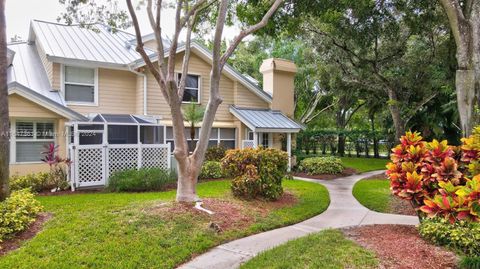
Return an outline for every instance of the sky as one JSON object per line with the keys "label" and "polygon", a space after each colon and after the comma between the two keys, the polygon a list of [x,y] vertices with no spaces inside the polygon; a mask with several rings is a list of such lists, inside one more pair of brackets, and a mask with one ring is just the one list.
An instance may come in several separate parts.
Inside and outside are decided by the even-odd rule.
{"label": "sky", "polygon": [[[47,21],[56,22],[57,17],[61,14],[64,9],[64,6],[60,4],[58,0],[6,0],[6,7],[7,33],[7,40],[10,41],[10,39],[16,35],[20,36],[22,40],[28,39],[29,24],[32,19],[37,19]],[[166,10],[162,15],[162,21],[161,21],[163,32],[167,34],[167,36],[172,36],[174,24],[174,10]],[[139,10],[137,13],[142,34],[152,33],[145,10]],[[238,30],[231,27],[224,30],[224,37],[228,40],[233,39]],[[126,10],[126,2],[123,0],[118,0],[119,7]],[[134,33],[134,29],[127,29],[128,32]],[[137,2],[139,2],[134,0],[133,3]]]}

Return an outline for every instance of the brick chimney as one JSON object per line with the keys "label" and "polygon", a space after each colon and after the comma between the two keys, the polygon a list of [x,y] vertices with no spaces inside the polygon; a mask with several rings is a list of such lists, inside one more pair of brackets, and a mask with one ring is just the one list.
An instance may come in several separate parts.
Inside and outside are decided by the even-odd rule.
{"label": "brick chimney", "polygon": [[294,78],[297,71],[297,67],[292,61],[276,58],[271,58],[263,61],[259,71],[263,74],[263,89],[271,95],[273,100],[271,105],[271,109],[280,110],[289,117],[293,117],[294,111]]}

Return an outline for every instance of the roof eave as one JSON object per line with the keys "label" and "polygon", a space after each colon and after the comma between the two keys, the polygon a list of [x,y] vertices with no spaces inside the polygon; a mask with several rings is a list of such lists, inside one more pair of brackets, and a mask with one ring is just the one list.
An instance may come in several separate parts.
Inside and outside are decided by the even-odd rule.
{"label": "roof eave", "polygon": [[91,61],[79,59],[76,59],[60,57],[49,55],[47,54],[46,56],[49,61],[58,63],[62,64],[79,66],[97,68],[97,67],[104,68],[123,70],[130,70],[129,65],[125,64],[112,63],[95,61]]}

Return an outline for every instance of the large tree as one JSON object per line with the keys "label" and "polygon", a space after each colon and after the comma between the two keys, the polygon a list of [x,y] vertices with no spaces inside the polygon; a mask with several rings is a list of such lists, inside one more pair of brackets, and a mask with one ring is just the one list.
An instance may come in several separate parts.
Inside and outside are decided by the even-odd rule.
{"label": "large tree", "polygon": [[9,195],[9,120],[8,97],[7,74],[8,63],[7,56],[6,26],[5,13],[5,0],[0,0],[0,201],[3,201]]}
{"label": "large tree", "polygon": [[[178,183],[176,201],[189,202],[199,200],[196,191],[196,184],[208,145],[211,130],[217,110],[222,101],[219,91],[222,71],[229,58],[245,37],[266,26],[269,20],[284,1],[282,0],[269,1],[271,0],[260,1],[256,0],[246,1],[212,0],[177,0],[175,4],[174,32],[165,57],[165,49],[162,38],[162,11],[168,6],[161,0],[147,0],[146,8],[151,28],[154,34],[157,45],[156,50],[158,58],[156,62],[149,58],[144,49],[144,45],[136,12],[131,0],[126,0],[129,12],[135,31],[137,42],[136,51],[140,54],[146,65],[146,70],[153,75],[158,84],[163,96],[169,105],[172,118],[173,133],[175,148],[173,153],[177,161]],[[214,15],[213,20],[206,20],[211,23],[213,34],[209,97],[202,122],[198,141],[193,152],[189,153],[182,108],[182,102],[189,66],[191,37],[198,21],[207,18],[206,14]],[[248,13],[255,5],[257,10],[261,10],[262,15],[252,23],[243,25],[244,27],[226,48],[222,51],[222,38],[227,17],[234,17],[234,10],[241,10]],[[178,81],[175,67],[181,31],[185,31],[185,47],[180,81]],[[70,0],[67,4],[77,8],[67,8],[66,17],[70,18],[69,14],[78,14],[79,7],[94,1],[76,1]],[[96,19],[102,19],[102,12],[94,12],[98,15]]]}
{"label": "large tree", "polygon": [[480,1],[476,0],[439,0],[447,15],[452,33],[454,37],[456,45],[456,57],[457,61],[456,82],[456,88],[457,102],[461,125],[464,136],[470,135],[474,124],[474,110],[480,88]]}

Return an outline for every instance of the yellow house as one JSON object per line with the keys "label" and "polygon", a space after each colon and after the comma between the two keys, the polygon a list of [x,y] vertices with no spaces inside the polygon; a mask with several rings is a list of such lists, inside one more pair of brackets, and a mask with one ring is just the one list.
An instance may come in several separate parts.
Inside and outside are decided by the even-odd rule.
{"label": "yellow house", "polygon": [[[95,25],[92,29],[34,20],[30,24],[29,41],[9,44],[8,53],[11,64],[8,70],[11,137],[11,174],[23,174],[47,170],[48,166],[40,161],[44,145],[51,143],[59,144],[59,154],[73,159],[72,177],[73,187],[84,187],[104,185],[110,173],[119,169],[152,166],[169,167],[174,164],[170,155],[173,145],[170,111],[153,76],[146,71],[141,56],[134,50],[136,41],[134,35],[121,31],[114,31],[103,25]],[[291,155],[292,134],[299,132],[303,127],[291,119],[294,111],[294,77],[297,69],[294,63],[283,59],[265,59],[260,70],[264,75],[263,89],[259,87],[257,82],[227,65],[224,69],[220,83],[223,102],[217,111],[209,145],[221,145],[227,148],[255,147],[259,145],[286,150]],[[187,81],[183,102],[205,105],[209,98],[211,52],[194,40],[191,45],[191,56]],[[150,57],[155,60],[155,40],[151,34],[143,37]],[[181,70],[184,47],[178,47],[177,70]]]}

